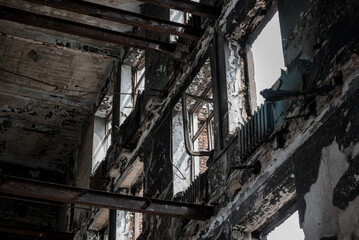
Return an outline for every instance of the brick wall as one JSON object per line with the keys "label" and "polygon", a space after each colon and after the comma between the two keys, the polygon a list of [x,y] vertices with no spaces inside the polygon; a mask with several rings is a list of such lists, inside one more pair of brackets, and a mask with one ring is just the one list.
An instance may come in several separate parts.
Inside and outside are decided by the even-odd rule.
{"label": "brick wall", "polygon": [[[198,138],[198,149],[201,150],[209,150],[208,145],[209,147],[209,141],[207,131],[207,127],[206,127]],[[200,129],[205,123],[210,112],[209,113],[208,108],[204,107],[203,107],[199,113],[198,116],[198,129]],[[203,157],[199,157],[199,163],[200,173],[204,173],[207,169],[207,167],[206,163],[209,157],[207,156],[201,156]],[[212,149],[214,146],[213,135],[213,131],[212,134]],[[213,121],[211,121],[212,127],[213,130]]]}

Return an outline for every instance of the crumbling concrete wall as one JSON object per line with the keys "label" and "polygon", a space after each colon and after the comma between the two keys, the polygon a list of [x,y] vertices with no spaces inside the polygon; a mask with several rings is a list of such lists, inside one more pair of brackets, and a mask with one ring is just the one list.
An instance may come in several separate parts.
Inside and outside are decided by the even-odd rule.
{"label": "crumbling concrete wall", "polygon": [[297,193],[300,217],[300,221],[307,239],[357,239],[359,236],[359,223],[358,225],[359,212],[355,210],[359,203],[359,183],[358,178],[359,172],[358,168],[359,160],[359,137],[358,113],[359,108],[357,104],[359,95],[357,92],[345,105],[340,108],[326,124],[326,126],[312,136],[308,144],[303,145],[296,158],[296,168],[295,172]]}
{"label": "crumbling concrete wall", "polygon": [[[171,162],[171,121],[172,123],[171,114],[168,115],[160,127],[156,132],[151,140],[145,144],[146,148],[144,158],[144,187],[143,196],[162,199],[171,200],[173,196],[173,166]],[[144,215],[143,222],[143,234],[148,239],[170,239],[169,228],[171,224],[171,217],[166,217]]]}

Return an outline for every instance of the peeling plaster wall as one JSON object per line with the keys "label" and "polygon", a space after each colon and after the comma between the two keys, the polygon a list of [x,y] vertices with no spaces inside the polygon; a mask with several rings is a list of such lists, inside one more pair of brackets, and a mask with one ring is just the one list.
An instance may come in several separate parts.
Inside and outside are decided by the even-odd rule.
{"label": "peeling plaster wall", "polygon": [[244,109],[244,95],[242,94],[246,89],[246,85],[241,81],[243,80],[242,75],[240,63],[239,49],[238,45],[234,43],[229,41],[225,41],[226,46],[225,49],[226,71],[227,91],[228,110],[229,126],[229,133],[233,134],[240,125],[244,123],[244,120],[246,115]]}
{"label": "peeling plaster wall", "polygon": [[311,187],[309,192],[304,195],[304,199],[306,203],[306,208],[304,217],[303,228],[306,235],[306,239],[320,239],[323,237],[329,237],[337,235],[338,229],[338,216],[340,213],[340,209],[332,205],[333,199],[333,191],[339,180],[347,170],[349,166],[345,154],[340,151],[338,143],[334,140],[332,144],[322,149],[318,177],[317,181]]}
{"label": "peeling plaster wall", "polygon": [[307,240],[316,239],[355,239],[359,237],[358,227],[359,211],[350,211],[359,204],[359,183],[358,178],[359,170],[359,158],[358,154],[359,144],[358,105],[354,104],[358,100],[358,91],[348,103],[339,110],[327,124],[327,128],[322,130],[313,136],[312,144],[303,147],[298,155],[296,174],[297,190],[301,223]]}
{"label": "peeling plaster wall", "polygon": [[116,222],[116,240],[128,240],[129,238],[129,223],[130,225],[129,218],[129,213],[126,211],[117,211]]}
{"label": "peeling plaster wall", "polygon": [[[320,131],[313,135],[310,141],[304,144],[297,157],[296,163],[296,187],[300,219],[306,239],[355,239],[359,238],[358,227],[358,212],[348,212],[346,208],[352,208],[358,204],[359,186],[355,177],[358,171],[356,147],[358,143],[358,128],[352,126],[358,111],[358,93],[356,92],[347,101],[333,116]],[[285,62],[289,70],[294,66],[299,70],[303,80],[302,88],[307,89],[326,84],[332,85],[344,82],[343,92],[347,90],[346,83],[352,80],[354,85],[348,93],[357,91],[357,75],[358,57],[356,51],[358,44],[359,29],[357,25],[359,17],[357,13],[359,6],[357,1],[347,1],[329,0],[324,5],[319,1],[293,1],[279,0],[278,5],[282,33]],[[307,111],[303,108],[294,115],[316,114],[319,110],[319,106],[324,102],[306,98]],[[298,65],[298,59],[302,60],[302,64]],[[342,98],[347,96],[343,93]]]}

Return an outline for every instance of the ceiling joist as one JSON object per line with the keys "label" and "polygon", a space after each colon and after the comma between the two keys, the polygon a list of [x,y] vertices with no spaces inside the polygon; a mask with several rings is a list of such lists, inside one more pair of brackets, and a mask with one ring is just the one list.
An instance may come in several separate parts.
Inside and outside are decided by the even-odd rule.
{"label": "ceiling joist", "polygon": [[6,20],[28,25],[65,33],[110,43],[128,47],[141,48],[143,49],[148,48],[153,49],[166,54],[173,55],[176,49],[177,45],[175,44],[163,42],[118,32],[88,25],[51,17],[45,16],[7,7],[0,6],[0,19]]}
{"label": "ceiling joist", "polygon": [[176,0],[139,0],[142,2],[154,5],[177,10],[185,12],[204,17],[215,19],[220,15],[220,8],[214,7],[215,6],[206,5],[188,0],[180,0],[182,1]]}
{"label": "ceiling joist", "polygon": [[27,237],[33,239],[38,239],[59,240],[69,240],[73,239],[74,235],[73,233],[59,232],[55,232],[43,231],[35,230],[23,229],[15,228],[4,226],[0,226],[0,233],[10,234],[13,236],[23,237]]}
{"label": "ceiling joist", "polygon": [[88,2],[81,1],[77,0],[25,0],[25,1],[42,5],[48,6],[53,8],[60,9],[94,17],[107,20],[129,25],[149,30],[171,34],[193,40],[199,40],[203,33],[202,29],[187,25],[169,21],[123,10],[109,7]]}
{"label": "ceiling joist", "polygon": [[201,205],[155,199],[107,192],[88,189],[83,189],[75,187],[25,179],[3,175],[0,175],[0,192],[19,196],[36,198],[53,201],[78,204],[91,206],[136,212],[147,214],[157,215],[198,220],[207,220],[212,216],[214,207],[210,206]]}

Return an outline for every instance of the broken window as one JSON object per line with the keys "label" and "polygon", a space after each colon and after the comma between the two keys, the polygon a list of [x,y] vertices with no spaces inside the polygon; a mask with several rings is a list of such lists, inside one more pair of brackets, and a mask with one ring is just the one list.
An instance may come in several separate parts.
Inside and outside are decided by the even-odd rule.
{"label": "broken window", "polygon": [[[172,155],[174,178],[174,194],[184,191],[199,174],[205,172],[207,168],[206,163],[210,152],[214,147],[213,124],[213,107],[210,62],[208,59],[187,89],[183,97],[176,105],[172,112]],[[204,152],[209,154],[200,154]]]}
{"label": "broken window", "polygon": [[[179,23],[184,24],[185,22],[186,13],[184,13],[184,12],[172,9],[170,9],[170,21]],[[170,35],[170,41],[173,42],[177,42],[178,38],[178,36],[174,35]]]}
{"label": "broken window", "polygon": [[299,224],[299,220],[298,211],[297,211],[293,214],[277,227],[266,236],[266,240],[285,240],[289,239],[294,240],[303,240],[304,238],[304,234],[302,229],[300,229]]}
{"label": "broken window", "polygon": [[[254,64],[253,69],[249,69],[249,75],[250,81],[254,76],[254,80],[256,92],[256,105],[259,106],[264,102],[264,98],[260,95],[260,91],[267,88],[271,88],[276,81],[281,75],[281,69],[285,69],[284,62],[280,29],[278,13],[276,13],[267,24],[263,29],[251,46],[251,50],[253,54],[253,62]],[[249,62],[251,57],[251,53],[249,49],[249,53],[247,57]],[[255,106],[252,106],[252,109],[255,109]],[[248,67],[251,68],[250,63]]]}
{"label": "broken window", "polygon": [[[189,108],[190,135],[191,140],[194,151],[210,151],[214,149],[214,138],[213,131],[214,125],[213,116],[214,118],[213,109],[213,102],[212,89],[213,88],[209,87],[202,93],[201,97],[199,97],[187,94],[187,99],[194,100],[196,101],[190,109]],[[208,159],[208,156],[200,156],[192,158],[198,158],[198,161],[195,159],[195,166],[192,170],[192,176],[196,176],[200,173],[204,173],[207,169],[206,163]]]}

